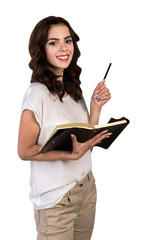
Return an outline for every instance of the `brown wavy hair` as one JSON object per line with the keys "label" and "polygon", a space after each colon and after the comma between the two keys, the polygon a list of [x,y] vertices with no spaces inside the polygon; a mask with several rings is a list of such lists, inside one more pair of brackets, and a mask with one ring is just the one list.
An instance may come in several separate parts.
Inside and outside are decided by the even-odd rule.
{"label": "brown wavy hair", "polygon": [[[30,37],[29,44],[29,51],[31,58],[31,62],[30,60],[29,66],[32,70],[31,83],[38,82],[43,83],[49,90],[52,94],[57,94],[61,102],[66,91],[77,103],[82,97],[82,91],[80,87],[81,82],[79,78],[81,73],[81,68],[77,65],[77,61],[80,55],[80,52],[77,43],[79,41],[79,37],[74,31],[68,22],[64,19],[60,17],[50,16],[40,21],[35,27]],[[46,45],[48,31],[51,25],[55,24],[63,24],[67,26],[70,32],[73,41],[74,47],[74,52],[72,60],[69,66],[64,71],[63,77],[63,81],[59,81],[57,80],[59,76],[56,76],[49,68],[49,63],[48,63],[45,51],[45,43]]]}

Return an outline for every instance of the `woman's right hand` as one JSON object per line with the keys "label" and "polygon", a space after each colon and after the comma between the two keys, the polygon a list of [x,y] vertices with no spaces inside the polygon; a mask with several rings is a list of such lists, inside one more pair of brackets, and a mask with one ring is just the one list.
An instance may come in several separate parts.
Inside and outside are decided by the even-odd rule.
{"label": "woman's right hand", "polygon": [[71,134],[72,140],[73,149],[71,153],[67,155],[70,160],[77,160],[81,158],[87,151],[93,148],[96,144],[100,142],[104,139],[109,137],[112,133],[110,133],[106,130],[107,131],[104,131],[98,134],[89,140],[83,143],[77,141],[77,139],[75,135]]}

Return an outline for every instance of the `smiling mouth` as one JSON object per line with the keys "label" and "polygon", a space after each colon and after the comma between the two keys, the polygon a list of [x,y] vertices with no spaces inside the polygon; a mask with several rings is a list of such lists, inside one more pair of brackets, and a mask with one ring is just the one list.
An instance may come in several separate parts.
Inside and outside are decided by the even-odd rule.
{"label": "smiling mouth", "polygon": [[57,56],[57,60],[58,59],[61,61],[67,61],[69,59],[69,55],[64,55],[66,56],[61,55],[63,56]]}

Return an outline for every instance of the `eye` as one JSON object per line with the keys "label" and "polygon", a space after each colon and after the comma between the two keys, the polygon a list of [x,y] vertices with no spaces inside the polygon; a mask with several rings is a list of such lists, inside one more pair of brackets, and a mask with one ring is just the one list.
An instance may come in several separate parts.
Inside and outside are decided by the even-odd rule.
{"label": "eye", "polygon": [[66,40],[67,45],[68,44],[72,43],[72,40],[70,39],[68,40]]}
{"label": "eye", "polygon": [[58,43],[56,42],[50,42],[49,45],[54,46]]}

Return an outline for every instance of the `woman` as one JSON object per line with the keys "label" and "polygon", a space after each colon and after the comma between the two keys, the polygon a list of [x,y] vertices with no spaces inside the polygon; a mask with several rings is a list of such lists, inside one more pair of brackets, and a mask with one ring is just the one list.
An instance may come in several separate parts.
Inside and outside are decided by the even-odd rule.
{"label": "woman", "polygon": [[35,211],[35,218],[38,234],[38,240],[44,240],[48,239],[55,240],[87,240],[91,238],[94,223],[96,199],[96,192],[95,181],[91,169],[91,150],[94,145],[111,135],[105,131],[97,135],[90,140],[84,143],[78,142],[75,135],[71,135],[72,139],[73,148],[72,152],[62,151],[52,151],[35,156],[32,156],[38,152],[41,146],[47,139],[51,131],[59,124],[79,122],[83,123],[98,124],[99,117],[102,107],[110,98],[110,94],[104,82],[99,83],[95,89],[91,99],[90,110],[90,116],[88,114],[82,94],[79,77],[82,69],[77,65],[77,61],[80,54],[77,44],[79,38],[65,19],[58,17],[49,17],[40,21],[34,29],[31,35],[29,45],[29,51],[31,56],[31,60],[29,65],[33,72],[30,85],[24,97],[21,116],[19,133],[18,150],[19,157],[24,160],[31,160],[31,191],[30,198],[33,204]]}

